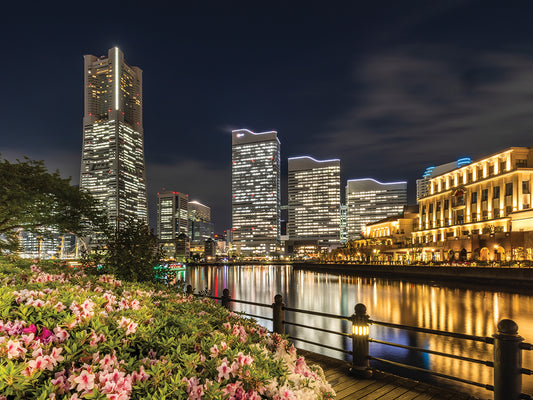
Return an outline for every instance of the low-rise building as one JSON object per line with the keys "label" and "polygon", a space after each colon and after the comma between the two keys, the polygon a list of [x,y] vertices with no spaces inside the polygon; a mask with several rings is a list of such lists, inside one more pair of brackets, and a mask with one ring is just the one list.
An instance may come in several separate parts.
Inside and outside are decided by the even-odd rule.
{"label": "low-rise building", "polygon": [[419,258],[424,261],[455,260],[507,261],[524,259],[531,259],[533,246],[531,246],[529,236],[533,229],[533,211],[531,211],[531,181],[533,177],[533,147],[513,147],[478,160],[455,170],[430,178],[430,193],[419,200],[419,214],[418,223],[413,236],[413,243],[419,247]]}

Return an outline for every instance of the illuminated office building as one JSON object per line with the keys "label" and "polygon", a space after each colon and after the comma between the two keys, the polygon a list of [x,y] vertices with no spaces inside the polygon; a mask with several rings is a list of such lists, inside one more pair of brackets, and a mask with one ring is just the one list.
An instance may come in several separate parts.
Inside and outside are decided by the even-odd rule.
{"label": "illuminated office building", "polygon": [[157,193],[158,201],[158,237],[160,241],[174,241],[180,233],[188,234],[188,202],[188,195],[183,193],[172,191]]}
{"label": "illuminated office building", "polygon": [[340,237],[340,159],[318,161],[310,157],[296,157],[288,159],[288,196],[289,218],[288,231],[290,240],[312,240],[339,244]]}
{"label": "illuminated office building", "polygon": [[190,243],[188,233],[188,195],[183,193],[172,191],[166,191],[161,193],[157,193],[157,215],[158,221],[157,226],[158,238],[166,258],[187,258],[189,255]]}
{"label": "illuminated office building", "polygon": [[211,221],[211,208],[197,201],[188,201],[188,234],[191,241],[191,245],[201,246],[203,248],[206,240],[214,237],[214,229],[213,224]]}
{"label": "illuminated office building", "polygon": [[414,242],[422,246],[422,258],[441,260],[457,260],[506,261],[528,259],[533,259],[533,216],[531,192],[531,181],[533,177],[533,147],[512,147],[498,153],[482,158],[460,168],[431,178],[429,195],[419,199],[419,215],[418,228],[413,234]]}
{"label": "illuminated office building", "polygon": [[108,50],[108,56],[97,57],[92,55],[84,55],[84,96],[83,145],[81,166],[80,187],[87,190],[100,202],[109,218],[110,223],[120,228],[127,219],[148,222],[145,170],[142,113],[142,69],[125,64],[123,53],[116,47]]}
{"label": "illuminated office building", "polygon": [[437,166],[438,167],[432,166],[426,168],[421,179],[416,180],[416,189],[417,199],[420,199],[430,194],[430,181],[432,177],[460,168],[471,163],[471,157],[464,157],[457,160],[457,161]]}
{"label": "illuminated office building", "polygon": [[246,256],[268,256],[276,253],[279,244],[280,234],[280,144],[275,131],[255,133],[245,129],[232,131],[232,222],[233,248],[236,253]]}
{"label": "illuminated office building", "polygon": [[403,182],[382,183],[373,179],[368,178],[360,179],[348,180],[346,188],[346,217],[347,233],[348,239],[361,239],[362,227],[369,223],[375,222],[390,216],[401,214],[407,202],[407,182]]}

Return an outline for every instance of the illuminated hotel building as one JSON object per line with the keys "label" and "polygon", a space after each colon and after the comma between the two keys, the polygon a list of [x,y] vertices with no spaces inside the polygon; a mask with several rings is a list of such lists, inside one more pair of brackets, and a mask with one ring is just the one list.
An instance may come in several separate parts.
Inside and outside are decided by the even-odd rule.
{"label": "illuminated hotel building", "polygon": [[402,182],[382,183],[370,178],[348,180],[346,188],[346,216],[347,236],[349,240],[361,238],[362,226],[395,215],[401,214],[407,202],[407,182]]}
{"label": "illuminated hotel building", "polygon": [[84,55],[84,98],[83,145],[81,166],[80,187],[87,190],[100,202],[109,218],[110,223],[118,227],[123,225],[126,219],[131,218],[138,221],[148,221],[145,170],[142,113],[142,69],[125,64],[123,53],[116,47],[108,50],[108,56],[97,57],[92,55]]}
{"label": "illuminated hotel building", "polygon": [[427,258],[429,252],[435,260],[465,260],[470,259],[507,261],[516,259],[531,258],[532,243],[528,233],[533,231],[533,210],[531,210],[531,181],[533,174],[533,147],[513,147],[473,162],[461,168],[430,178],[430,195],[419,200],[419,218],[417,231],[413,233],[414,241],[424,247],[422,258]]}
{"label": "illuminated hotel building", "polygon": [[288,159],[288,198],[289,218],[288,231],[290,240],[311,240],[338,244],[340,240],[340,159],[318,161],[310,157],[295,157]]}
{"label": "illuminated hotel building", "polygon": [[280,144],[275,131],[255,133],[245,129],[232,131],[232,222],[233,248],[237,254],[248,256],[267,256],[276,253],[280,237]]}
{"label": "illuminated hotel building", "polygon": [[471,163],[471,157],[463,157],[454,162],[452,162],[434,167],[436,166],[431,166],[426,168],[421,179],[416,180],[416,189],[417,199],[422,198],[430,194],[430,179],[435,176],[445,173],[469,164]]}

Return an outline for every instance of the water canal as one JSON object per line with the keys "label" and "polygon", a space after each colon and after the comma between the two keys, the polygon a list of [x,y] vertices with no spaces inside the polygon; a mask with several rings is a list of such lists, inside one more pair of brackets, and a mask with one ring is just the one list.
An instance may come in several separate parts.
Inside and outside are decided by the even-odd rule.
{"label": "water canal", "polygon": [[[261,303],[271,304],[275,295],[281,294],[287,307],[316,311],[347,316],[352,314],[356,303],[366,304],[371,319],[376,320],[480,336],[490,336],[495,333],[498,320],[509,318],[517,322],[520,334],[525,338],[526,342],[533,343],[533,293],[506,292],[481,287],[473,288],[456,288],[441,285],[437,282],[425,283],[351,276],[300,270],[293,270],[291,266],[251,266],[188,267],[184,278],[197,290],[209,289],[213,296],[221,296],[223,288],[229,288],[232,298]],[[487,366],[371,343],[369,352],[372,356],[412,365],[486,384],[492,384],[492,369]],[[370,329],[370,336],[375,339],[492,361],[493,345],[406,331],[373,325]],[[402,370],[392,370],[383,364],[371,363],[374,367],[435,384],[453,387],[483,399],[492,398],[492,392],[485,389],[448,380]],[[338,336],[306,329],[287,326],[287,334],[351,351],[351,340]],[[301,314],[287,314],[285,319],[305,325],[346,332],[350,331],[350,322]],[[297,347],[338,358],[350,360],[350,355],[301,342],[295,342]],[[272,310],[262,307],[233,303],[234,310],[271,317]],[[533,378],[524,374],[522,393],[533,394]],[[533,369],[533,351],[523,351],[523,367]],[[263,325],[272,330],[272,322],[268,320],[257,320]]]}

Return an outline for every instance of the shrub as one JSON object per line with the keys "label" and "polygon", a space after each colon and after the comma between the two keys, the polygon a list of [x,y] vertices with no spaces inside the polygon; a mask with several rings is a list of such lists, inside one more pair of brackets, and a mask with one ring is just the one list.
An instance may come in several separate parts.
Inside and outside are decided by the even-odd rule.
{"label": "shrub", "polygon": [[164,290],[156,285],[124,283],[110,275],[88,277],[82,271],[74,273],[56,266],[26,268],[1,263],[0,271],[0,399],[104,399],[117,400],[138,399],[329,399],[334,395],[319,366],[307,366],[305,359],[297,357],[295,348],[282,336],[269,333],[253,321],[230,312],[208,299],[197,300],[192,297]]}

